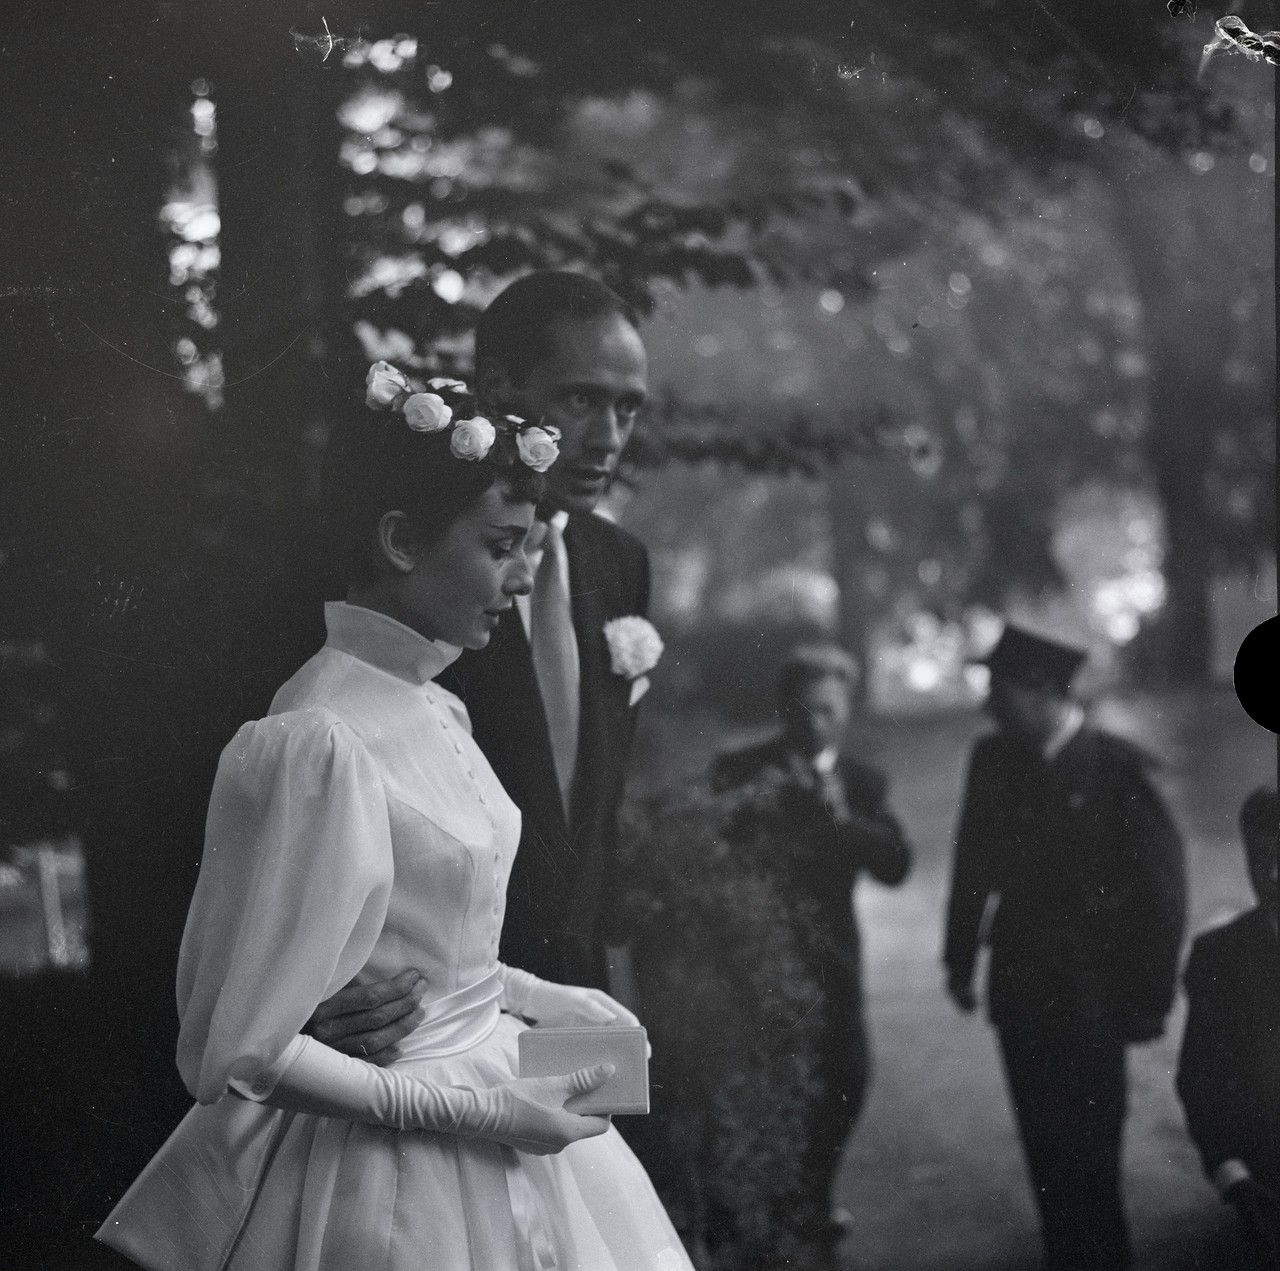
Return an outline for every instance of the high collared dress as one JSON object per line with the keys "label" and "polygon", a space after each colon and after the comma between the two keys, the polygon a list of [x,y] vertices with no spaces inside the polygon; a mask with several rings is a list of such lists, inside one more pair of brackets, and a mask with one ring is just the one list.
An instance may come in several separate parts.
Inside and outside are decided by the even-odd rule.
{"label": "high collared dress", "polygon": [[279,691],[266,718],[244,725],[223,753],[210,804],[202,863],[178,963],[179,1068],[197,1103],[109,1217],[97,1236],[152,1271],[554,1271],[680,1271],[691,1266],[641,1166],[614,1129],[548,1156],[531,1156],[489,1141],[422,1131],[396,1131],[335,1118],[276,1110],[261,1102],[302,1045],[298,1035],[318,1004],[354,978],[376,982],[415,966],[427,980],[426,1020],[401,1044],[396,1066],[416,1079],[445,1085],[491,1087],[516,1076],[519,1020],[501,1011],[499,948],[507,882],[520,834],[520,816],[470,735],[465,708],[433,680],[459,653],[371,610],[336,602],[326,606],[327,642]]}

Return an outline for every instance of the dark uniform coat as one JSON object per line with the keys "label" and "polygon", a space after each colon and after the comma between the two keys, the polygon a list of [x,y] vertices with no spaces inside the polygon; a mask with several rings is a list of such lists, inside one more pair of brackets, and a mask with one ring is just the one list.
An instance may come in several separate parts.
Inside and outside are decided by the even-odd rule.
{"label": "dark uniform coat", "polygon": [[973,752],[957,834],[944,957],[948,970],[965,981],[972,975],[988,900],[997,901],[990,927],[989,1012],[998,1027],[1036,1019],[1114,1029],[1124,1040],[1141,1036],[1170,1009],[1174,994],[1185,913],[1185,874],[1180,836],[1147,775],[1151,761],[1131,744],[1085,725],[1048,764],[1031,746],[998,733],[979,740]]}
{"label": "dark uniform coat", "polygon": [[1126,1107],[1124,1046],[1158,1035],[1173,998],[1185,915],[1185,872],[1180,838],[1148,775],[1148,758],[1128,743],[1086,725],[1047,763],[1033,745],[1000,733],[980,739],[973,752],[957,834],[943,958],[953,979],[970,982],[990,902],[995,904],[989,928],[988,1010],[999,1034],[1005,1069],[1042,1221],[1047,1268],[1119,1268],[1129,1264],[1128,1234],[1120,1195],[1120,1142]]}
{"label": "dark uniform coat", "polygon": [[1209,1176],[1227,1159],[1240,1159],[1259,1182],[1280,1193],[1280,941],[1270,920],[1261,909],[1253,909],[1224,926],[1196,938],[1184,976],[1189,1012],[1178,1064],[1177,1089],[1185,1110],[1188,1126]]}
{"label": "dark uniform coat", "polygon": [[563,533],[569,570],[572,616],[581,661],[579,742],[570,813],[566,818],[554,765],[547,720],[523,623],[515,608],[504,613],[485,650],[465,652],[440,679],[467,707],[476,741],[523,816],[522,836],[509,884],[500,958],[552,981],[606,987],[605,953],[616,890],[617,817],[634,728],[635,710],[630,701],[631,681],[613,672],[603,626],[613,618],[647,613],[650,585],[648,556],[637,538],[596,514],[571,515]]}

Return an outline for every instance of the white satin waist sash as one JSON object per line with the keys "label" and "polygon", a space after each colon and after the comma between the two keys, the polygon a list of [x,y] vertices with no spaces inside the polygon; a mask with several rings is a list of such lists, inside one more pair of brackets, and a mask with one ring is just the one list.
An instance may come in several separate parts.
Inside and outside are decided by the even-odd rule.
{"label": "white satin waist sash", "polygon": [[[491,1036],[499,1021],[502,984],[498,966],[488,975],[466,987],[426,1005],[426,1017],[414,1031],[399,1042],[396,1065],[464,1053]],[[543,1203],[527,1176],[517,1152],[505,1145],[499,1147],[513,1221],[517,1234],[518,1271],[560,1271]]]}
{"label": "white satin waist sash", "polygon": [[426,1017],[415,1030],[396,1044],[399,1054],[398,1063],[455,1055],[469,1050],[490,1036],[499,1022],[502,987],[499,967],[495,967],[490,973],[468,986],[425,1004]]}

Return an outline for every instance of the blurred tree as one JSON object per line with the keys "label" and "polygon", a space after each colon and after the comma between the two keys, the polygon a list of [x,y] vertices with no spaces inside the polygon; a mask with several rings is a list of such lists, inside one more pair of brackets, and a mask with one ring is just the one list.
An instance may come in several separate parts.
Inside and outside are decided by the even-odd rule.
{"label": "blurred tree", "polygon": [[1061,176],[1062,163],[1093,159],[1080,112],[1122,108],[1128,129],[1168,145],[1196,143],[1229,130],[1229,114],[1193,79],[1194,52],[1168,22],[1152,22],[1139,0],[1112,6],[1107,15],[1053,14],[1045,4],[985,3],[953,15],[930,4],[833,6],[702,3],[673,14],[664,4],[599,7],[518,5],[491,1],[438,13],[386,4],[379,16],[385,33],[397,24],[413,38],[347,42],[335,53],[327,39],[297,37],[303,57],[343,60],[364,82],[343,115],[351,135],[343,158],[354,174],[347,209],[361,218],[359,258],[368,273],[355,286],[360,308],[375,324],[437,339],[468,329],[477,309],[452,276],[500,280],[523,268],[566,264],[591,268],[647,308],[654,280],[749,286],[768,276],[780,281],[808,278],[866,293],[871,269],[965,209],[995,210],[1011,170]]}
{"label": "blurred tree", "polygon": [[5,447],[0,504],[0,601],[4,639],[44,648],[50,665],[26,689],[38,691],[66,750],[31,755],[32,780],[43,785],[64,765],[73,783],[63,810],[85,842],[91,896],[102,899],[92,915],[94,964],[89,977],[55,971],[32,985],[0,983],[8,1027],[0,1056],[1,1116],[9,1145],[0,1168],[0,1244],[20,1263],[74,1265],[88,1226],[131,1166],[142,1164],[159,1127],[177,1108],[169,1014],[156,1008],[172,990],[148,964],[176,943],[186,898],[172,816],[163,814],[165,747],[182,748],[179,614],[155,601],[164,593],[175,531],[187,514],[183,483],[201,443],[204,411],[184,394],[168,346],[167,262],[156,220],[164,195],[168,138],[181,117],[186,71],[180,50],[166,49],[148,5],[100,16],[20,2],[8,7],[0,40],[3,148],[13,178],[5,188],[8,236],[0,288],[6,355],[0,362]]}
{"label": "blurred tree", "polygon": [[[380,18],[416,36],[346,45],[340,52],[362,83],[343,111],[357,275],[351,291],[364,353],[465,370],[465,332],[496,287],[520,269],[563,265],[593,269],[647,309],[660,282],[742,286],[819,281],[858,301],[876,295],[875,268],[976,212],[1006,224],[1031,203],[1028,178],[1047,196],[1067,196],[1082,174],[1105,173],[1151,342],[1145,360],[1153,404],[1149,451],[1168,510],[1171,631],[1163,660],[1171,677],[1197,679],[1207,672],[1208,541],[1221,529],[1239,556],[1245,522],[1210,518],[1204,429],[1188,429],[1185,342],[1160,335],[1179,268],[1153,246],[1151,202],[1177,209],[1198,175],[1183,159],[1258,147],[1265,84],[1241,62],[1197,76],[1204,31],[1137,0],[1096,12],[1062,4],[989,0],[956,12],[930,4],[777,7],[705,2],[676,14],[655,3],[609,11],[485,4],[422,16],[389,4]],[[1052,578],[1044,465],[1021,465],[1049,436],[1072,440],[1057,451],[1068,458],[1087,431],[1072,425],[1077,405],[1049,394],[1022,406],[1041,425],[1003,424],[1010,475],[988,498],[988,561],[972,575],[978,593],[998,602],[1002,588],[1039,586]],[[681,445],[651,444],[648,454],[713,453],[764,471],[779,461],[702,418],[699,428],[667,412]],[[1217,415],[1218,451],[1240,470],[1251,466],[1266,400]],[[1197,294],[1198,325],[1224,332],[1232,327],[1229,286],[1207,286]],[[1257,241],[1250,232],[1227,239],[1180,229],[1218,279],[1209,255]],[[1200,394],[1221,400],[1223,360],[1205,357]],[[829,418],[799,438],[812,456],[840,423]],[[304,57],[337,56],[324,42],[299,40]],[[1166,186],[1152,195],[1143,173],[1163,167]],[[1254,25],[1267,26],[1269,5],[1255,5]],[[983,346],[1000,358],[1005,329]],[[1242,201],[1256,224],[1261,199]]]}
{"label": "blurred tree", "polygon": [[1275,406],[1274,179],[1264,180],[1260,172],[1274,173],[1273,121],[1259,103],[1248,115],[1255,147],[1251,154],[1218,156],[1204,150],[1181,159],[1155,153],[1131,141],[1114,166],[1125,165],[1126,196],[1116,201],[1116,217],[1142,298],[1150,364],[1148,418],[1143,448],[1165,511],[1167,603],[1155,628],[1144,638],[1145,656],[1155,674],[1178,683],[1205,680],[1211,663],[1210,585],[1217,574],[1232,570],[1256,570],[1275,550]]}
{"label": "blurred tree", "polygon": [[[89,883],[92,964],[87,978],[56,973],[32,983],[0,983],[9,1028],[0,1060],[3,1120],[12,1137],[0,1186],[0,1244],[32,1265],[97,1266],[86,1237],[190,1103],[171,1064],[177,1024],[170,1003],[178,944],[198,858],[213,759],[238,721],[263,709],[282,672],[315,637],[316,579],[297,564],[318,557],[306,512],[306,462],[319,349],[306,339],[324,280],[323,210],[332,203],[306,181],[310,159],[331,171],[337,140],[313,141],[307,126],[333,119],[336,105],[312,100],[326,83],[295,79],[288,31],[227,7],[196,22],[182,7],[156,2],[96,15],[22,3],[8,8],[1,40],[4,152],[20,177],[4,195],[13,232],[0,286],[8,356],[0,364],[6,423],[0,525],[1,641],[41,649],[50,666],[20,686],[43,697],[26,714],[52,712],[65,749],[28,743],[18,761],[39,788],[68,769],[72,788],[58,806],[84,841]],[[173,285],[171,243],[158,221],[195,94],[205,101],[212,81],[228,150],[218,174],[223,193],[221,325],[191,325],[189,297]],[[216,413],[185,389],[175,341],[204,331],[226,359],[225,406]]]}
{"label": "blurred tree", "polygon": [[959,221],[945,241],[884,272],[885,290],[870,305],[865,357],[887,366],[901,418],[895,439],[905,461],[877,472],[875,481],[856,461],[835,475],[832,504],[846,631],[889,623],[900,630],[922,609],[955,621],[975,602],[999,609],[1019,593],[1033,598],[1064,584],[1051,548],[1058,508],[1066,492],[1094,477],[1120,483],[1140,480],[1137,441],[1145,418],[1139,307],[1122,248],[1108,228],[1109,203],[1099,183],[1080,180],[1070,198],[1015,184],[999,228],[973,215]]}

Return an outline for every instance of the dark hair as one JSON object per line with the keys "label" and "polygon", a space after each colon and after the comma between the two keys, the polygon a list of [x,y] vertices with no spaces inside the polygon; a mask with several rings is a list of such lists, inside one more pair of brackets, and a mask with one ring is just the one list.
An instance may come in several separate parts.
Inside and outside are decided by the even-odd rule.
{"label": "dark hair", "polygon": [[787,655],[778,672],[776,689],[779,700],[785,703],[804,686],[824,678],[837,678],[849,687],[857,681],[859,674],[858,664],[854,657],[839,645],[832,642],[797,646]]}
{"label": "dark hair", "polygon": [[376,411],[359,402],[347,409],[331,436],[325,458],[323,500],[325,526],[341,573],[348,586],[374,582],[380,570],[376,535],[380,519],[389,511],[404,512],[425,547],[433,543],[493,485],[501,481],[512,500],[538,502],[546,492],[545,477],[512,456],[511,446],[495,445],[486,458],[474,461],[455,458],[450,451],[450,430],[432,433],[414,432],[400,412]]}
{"label": "dark hair", "polygon": [[1277,841],[1280,836],[1280,800],[1275,787],[1263,785],[1253,790],[1243,803],[1239,816],[1239,825],[1247,856],[1251,858],[1262,849],[1277,850]]}
{"label": "dark hair", "polygon": [[536,366],[551,354],[551,328],[558,320],[576,321],[616,315],[638,329],[639,321],[635,310],[605,284],[585,275],[569,271],[539,271],[527,275],[510,284],[490,304],[480,318],[475,331],[475,363],[477,379],[487,365],[503,368],[515,385],[523,384]]}

